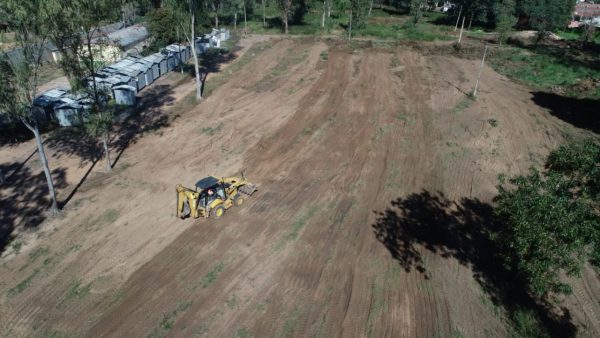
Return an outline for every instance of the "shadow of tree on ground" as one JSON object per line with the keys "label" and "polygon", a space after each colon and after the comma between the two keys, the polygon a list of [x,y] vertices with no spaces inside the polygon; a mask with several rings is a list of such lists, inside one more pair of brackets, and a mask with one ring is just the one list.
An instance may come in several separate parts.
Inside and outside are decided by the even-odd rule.
{"label": "shadow of tree on ground", "polygon": [[588,99],[583,99],[566,97],[551,93],[541,92],[533,92],[533,102],[542,107],[548,109],[551,114],[568,123],[576,127],[589,130],[599,134],[600,130],[600,100]]}
{"label": "shadow of tree on ground", "polygon": [[[0,184],[0,254],[2,254],[14,238],[14,230],[18,228],[26,230],[33,230],[45,220],[50,204],[46,178],[42,170],[33,170],[28,166],[22,166],[22,163],[15,162],[0,164],[0,170],[7,174],[4,183]],[[52,175],[56,189],[63,189],[66,185],[65,176],[67,171],[63,168],[57,168],[52,171]]]}
{"label": "shadow of tree on ground", "polygon": [[[458,201],[450,201],[442,193],[433,194],[427,191],[412,194],[405,198],[396,198],[384,212],[377,212],[378,216],[376,223],[372,225],[376,237],[407,272],[415,272],[430,275],[433,271],[428,271],[421,254],[422,250],[427,250],[445,258],[453,258],[472,269],[476,280],[490,297],[495,305],[504,307],[510,319],[520,310],[529,309],[534,311],[544,326],[553,335],[564,337],[575,337],[576,327],[572,324],[570,315],[566,307],[557,311],[548,304],[537,301],[529,296],[525,284],[513,273],[509,270],[499,256],[499,251],[494,242],[490,240],[490,233],[502,223],[495,218],[492,206],[477,199],[464,198]],[[560,311],[564,315],[556,315]]]}

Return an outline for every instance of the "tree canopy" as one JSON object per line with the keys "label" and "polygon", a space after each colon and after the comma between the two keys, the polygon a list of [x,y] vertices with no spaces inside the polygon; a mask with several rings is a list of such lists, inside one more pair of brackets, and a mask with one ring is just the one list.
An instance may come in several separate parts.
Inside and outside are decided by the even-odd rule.
{"label": "tree canopy", "polygon": [[562,146],[549,155],[545,172],[532,168],[527,175],[514,177],[507,180],[502,177],[499,193],[495,200],[497,215],[504,221],[501,227],[492,236],[502,249],[501,253],[507,264],[526,282],[534,296],[543,297],[553,294],[568,294],[571,290],[569,285],[561,278],[563,274],[569,276],[578,276],[583,264],[587,262],[600,266],[600,183],[600,146],[594,139],[581,142],[571,142]]}

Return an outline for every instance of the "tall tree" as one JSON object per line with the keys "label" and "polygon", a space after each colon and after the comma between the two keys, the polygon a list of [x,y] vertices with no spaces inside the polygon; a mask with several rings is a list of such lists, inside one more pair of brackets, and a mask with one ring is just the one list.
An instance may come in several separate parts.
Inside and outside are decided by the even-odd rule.
{"label": "tall tree", "polygon": [[292,0],[277,0],[277,3],[279,7],[281,15],[282,22],[283,24],[283,30],[285,34],[288,34],[289,32],[288,24],[289,18],[291,14],[292,8]]}
{"label": "tall tree", "polygon": [[504,222],[501,227],[494,232],[493,238],[502,249],[501,253],[507,263],[528,286],[533,295],[542,298],[558,293],[569,293],[572,289],[560,276],[577,276],[583,264],[589,261],[596,266],[600,266],[600,166],[600,145],[595,141],[589,140],[584,142],[569,143],[552,152],[547,161],[547,170],[542,172],[532,168],[527,176],[512,177],[506,185],[503,179],[499,188],[499,194],[495,200],[497,213]]}
{"label": "tall tree", "polygon": [[51,201],[51,213],[58,213],[58,205],[55,190],[38,123],[38,117],[35,113],[33,103],[38,91],[39,72],[44,52],[47,47],[47,18],[41,6],[44,0],[3,0],[0,4],[1,11],[12,14],[5,18],[10,30],[15,33],[15,40],[17,47],[21,52],[20,56],[10,58],[6,53],[0,54],[0,71],[2,75],[0,79],[0,113],[9,115],[13,120],[17,120],[24,124],[34,135],[38,153],[47,182],[49,196]]}
{"label": "tall tree", "polygon": [[422,15],[422,9],[424,1],[425,0],[410,0],[410,7],[409,11],[412,21],[413,25],[419,24],[418,23]]}
{"label": "tall tree", "polygon": [[520,0],[518,3],[519,14],[528,19],[528,22],[531,27],[539,31],[539,38],[546,37],[547,33],[555,29],[565,27],[569,21],[572,15],[575,6],[575,2],[570,0]]}
{"label": "tall tree", "polygon": [[495,10],[496,18],[496,30],[498,33],[498,39],[500,43],[503,43],[514,26],[517,22],[516,13],[516,5],[514,0],[499,0],[496,4]]}
{"label": "tall tree", "polygon": [[[190,46],[191,47],[194,64],[196,87],[196,100],[202,100],[202,81],[200,71],[198,55],[196,49],[195,39],[196,19],[200,8],[200,4],[199,0],[172,0],[167,2],[167,6],[171,6],[177,17],[182,32]],[[218,0],[220,1],[222,4],[222,0]]]}
{"label": "tall tree", "polygon": [[214,15],[215,24],[215,28],[219,29],[219,16],[221,13],[223,9],[225,2],[225,0],[208,0],[208,3],[210,6]]}
{"label": "tall tree", "polygon": [[350,0],[350,4],[352,15],[352,24],[354,28],[362,28],[367,25],[367,20],[370,3],[370,0]]}
{"label": "tall tree", "polygon": [[179,40],[178,35],[179,24],[173,10],[169,7],[163,7],[158,9],[153,10],[146,16],[146,20],[149,34],[152,40],[151,45],[151,49],[157,50],[164,47]]}
{"label": "tall tree", "polygon": [[109,19],[114,11],[119,9],[120,0],[64,0],[60,2],[47,1],[46,10],[49,16],[50,34],[52,41],[62,53],[63,60],[60,64],[66,74],[71,75],[71,82],[74,90],[87,93],[92,98],[92,104],[89,111],[90,115],[84,122],[87,131],[94,137],[99,138],[103,146],[107,172],[113,171],[110,156],[110,134],[114,112],[106,104],[106,94],[97,86],[97,72],[103,64],[97,57],[102,51],[103,38],[100,33],[100,26],[105,20]]}

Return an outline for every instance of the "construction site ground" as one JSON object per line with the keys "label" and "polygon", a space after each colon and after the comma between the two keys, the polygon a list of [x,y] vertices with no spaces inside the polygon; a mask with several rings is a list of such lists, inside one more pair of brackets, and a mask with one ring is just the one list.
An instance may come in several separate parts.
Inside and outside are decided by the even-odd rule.
{"label": "construction site ground", "polygon": [[[252,36],[241,40],[236,58],[208,76],[209,95],[196,105],[193,78],[172,72],[140,93],[143,110],[113,134],[113,172],[108,174],[98,152],[60,138],[46,144],[61,201],[68,201],[57,218],[44,214],[46,186],[32,141],[1,147],[0,165],[13,169],[6,174],[11,184],[2,185],[2,220],[18,228],[19,236],[6,248],[0,263],[0,334],[7,337],[90,336],[133,337],[497,337],[509,335],[509,316],[495,291],[499,286],[489,276],[478,235],[488,222],[498,174],[523,174],[532,165],[542,165],[544,157],[577,130],[532,101],[531,91],[484,66],[477,100],[470,99],[480,61],[404,46],[380,48],[364,45],[353,48],[341,40]],[[190,187],[201,177],[237,175],[242,171],[259,189],[243,206],[229,209],[221,219],[176,219],[175,187],[178,182]],[[600,337],[600,285],[597,272],[586,268],[561,306],[581,336]]]}

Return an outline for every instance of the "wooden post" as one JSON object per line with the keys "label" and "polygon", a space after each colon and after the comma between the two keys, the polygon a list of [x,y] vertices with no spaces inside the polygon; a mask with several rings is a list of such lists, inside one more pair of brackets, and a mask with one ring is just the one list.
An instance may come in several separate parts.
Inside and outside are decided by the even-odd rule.
{"label": "wooden post", "polygon": [[460,18],[460,17],[462,13],[462,5],[461,5],[457,19],[454,30],[456,32]]}
{"label": "wooden post", "polygon": [[481,75],[485,60],[488,48],[488,46],[486,43],[482,60],[480,65],[477,79],[474,90],[473,91],[473,97],[476,97],[479,84]]}
{"label": "wooden post", "polygon": [[458,41],[458,45],[460,45],[462,38],[464,28],[465,16],[463,16],[463,18],[460,32]]}

